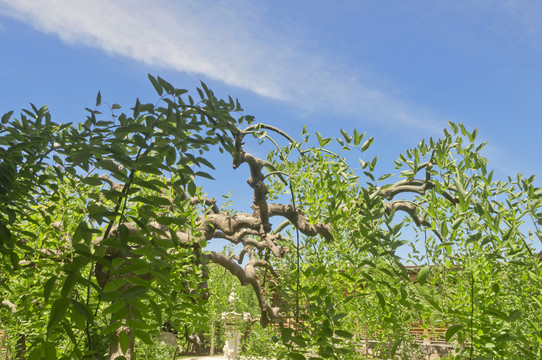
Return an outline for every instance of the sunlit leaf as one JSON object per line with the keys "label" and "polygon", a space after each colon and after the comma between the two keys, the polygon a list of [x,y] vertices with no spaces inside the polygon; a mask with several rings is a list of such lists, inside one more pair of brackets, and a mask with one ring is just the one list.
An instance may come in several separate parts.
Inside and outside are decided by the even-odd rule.
{"label": "sunlit leaf", "polygon": [[430,269],[428,265],[424,265],[419,271],[417,276],[417,280],[420,285],[424,285],[428,278],[430,273]]}
{"label": "sunlit leaf", "polygon": [[370,137],[367,141],[363,143],[362,148],[361,146],[362,151],[364,151],[368,150],[372,143],[373,143],[374,139],[374,137]]}
{"label": "sunlit leaf", "polygon": [[456,324],[449,326],[446,332],[445,336],[446,342],[449,342],[453,337],[456,333],[464,327],[464,325]]}

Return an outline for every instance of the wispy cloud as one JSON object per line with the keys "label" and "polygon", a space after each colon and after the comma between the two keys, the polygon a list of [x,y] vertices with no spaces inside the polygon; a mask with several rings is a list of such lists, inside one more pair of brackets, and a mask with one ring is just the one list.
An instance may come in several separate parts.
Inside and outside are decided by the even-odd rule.
{"label": "wispy cloud", "polygon": [[426,1],[422,7],[436,18],[442,18],[446,16],[455,16],[459,18],[464,26],[474,25],[478,26],[478,30],[487,34],[474,34],[473,39],[462,38],[461,40],[471,42],[475,46],[488,46],[480,41],[487,41],[487,35],[491,38],[494,46],[519,46],[523,49],[530,49],[541,55],[542,51],[542,20],[542,3],[538,0],[462,0],[443,2]]}
{"label": "wispy cloud", "polygon": [[250,90],[262,96],[289,102],[308,110],[318,110],[324,108],[341,113],[358,114],[384,125],[402,125],[436,132],[443,127],[430,120],[435,117],[428,110],[403,101],[356,76],[356,70],[340,64],[330,57],[309,51],[279,29],[270,27],[261,6],[247,0],[214,1],[122,0],[115,1],[99,0],[0,0],[0,12],[32,25],[40,31],[58,36],[67,43],[98,48],[110,54],[128,57],[155,66],[204,75],[230,85]]}

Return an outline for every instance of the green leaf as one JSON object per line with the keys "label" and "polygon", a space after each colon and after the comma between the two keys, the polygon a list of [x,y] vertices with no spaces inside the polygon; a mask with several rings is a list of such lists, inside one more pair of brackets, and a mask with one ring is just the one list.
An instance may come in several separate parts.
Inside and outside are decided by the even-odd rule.
{"label": "green leaf", "polygon": [[345,140],[349,145],[352,140],[352,137],[350,136],[349,135],[345,130],[341,129],[340,130],[340,131]]}
{"label": "green leaf", "polygon": [[72,299],[70,299],[71,304],[74,309],[83,316],[88,323],[92,323],[94,322],[94,318],[91,312],[85,304],[83,304],[76,300]]}
{"label": "green leaf", "polygon": [[1,120],[2,124],[4,124],[8,123],[9,120],[13,113],[13,111],[10,111],[8,112],[3,115],[2,114]]}
{"label": "green leaf", "polygon": [[64,317],[69,305],[69,299],[65,298],[59,298],[53,302],[50,313],[47,328],[47,336],[50,336],[52,331],[55,327]]}
{"label": "green leaf", "polygon": [[102,328],[101,327],[101,332],[103,335],[112,334],[122,326],[122,322],[117,320],[109,323],[110,324],[106,326]]}
{"label": "green leaf", "polygon": [[[63,329],[70,339],[74,344],[78,342],[78,340],[75,335],[69,323],[65,321],[63,321],[62,324]],[[78,349],[74,349],[77,353],[82,355]]]}
{"label": "green leaf", "polygon": [[168,94],[173,94],[175,89],[174,88],[171,84],[159,76],[158,75],[157,79],[160,85],[165,89]]}
{"label": "green leaf", "polygon": [[293,359],[294,360],[306,360],[305,356],[303,354],[295,352],[292,352],[288,354],[289,358]]}
{"label": "green leaf", "polygon": [[461,218],[457,218],[452,224],[452,229],[456,230],[461,224],[463,220],[463,217],[459,217]]}
{"label": "green leaf", "polygon": [[195,196],[197,189],[195,183],[191,181],[191,182],[188,183],[187,188],[188,192],[190,196]]}
{"label": "green leaf", "polygon": [[125,256],[127,252],[128,248],[129,235],[129,230],[125,224],[121,224],[119,227],[120,239],[120,249],[123,256]]}
{"label": "green leaf", "polygon": [[395,174],[385,174],[381,176],[380,176],[377,181],[379,182],[389,178],[393,176]]}
{"label": "green leaf", "polygon": [[379,159],[379,155],[376,155],[370,163],[370,167],[369,165],[370,171],[374,171],[375,168],[378,160]]}
{"label": "green leaf", "polygon": [[[338,322],[339,321],[348,315],[349,314],[344,313],[341,313],[334,315],[332,318],[334,322]],[[350,278],[352,282],[354,282],[356,281],[351,277]]]}
{"label": "green leaf", "polygon": [[495,342],[504,342],[511,341],[515,340],[515,337],[507,333],[503,334],[502,334],[495,339]]}
{"label": "green leaf", "polygon": [[135,298],[139,297],[147,292],[148,290],[147,288],[139,285],[138,286],[134,286],[127,289],[120,294],[118,298],[119,300],[123,300]]}
{"label": "green leaf", "polygon": [[372,143],[373,143],[374,139],[374,137],[370,137],[362,146],[362,151],[364,151],[368,150]]}
{"label": "green leaf", "polygon": [[159,192],[161,192],[161,189],[156,185],[150,181],[148,181],[138,178],[134,178],[134,184],[138,185],[145,188]]}
{"label": "green leaf", "polygon": [[430,273],[430,270],[428,265],[424,265],[420,270],[417,276],[417,280],[420,285],[424,285]]}
{"label": "green leaf", "polygon": [[135,196],[130,199],[131,202],[136,202],[153,206],[166,206],[171,205],[171,204],[168,199],[156,196],[145,196],[147,197],[139,196]]}
{"label": "green leaf", "polygon": [[127,352],[129,345],[130,341],[130,337],[126,331],[122,331],[119,333],[119,337],[118,339],[121,349],[122,352],[125,353]]}
{"label": "green leaf", "polygon": [[80,277],[80,275],[78,271],[74,271],[76,272],[69,273],[63,284],[61,292],[61,296],[64,298],[68,298],[70,296],[73,289],[77,281]]}
{"label": "green leaf", "polygon": [[459,178],[455,177],[454,178],[454,182],[456,186],[457,192],[458,192],[461,199],[465,200],[466,198],[466,193],[462,183],[461,182]]}
{"label": "green leaf", "polygon": [[349,332],[343,330],[337,329],[336,331],[335,329],[335,334],[340,337],[345,338],[349,338],[347,339],[353,338],[353,334],[352,334]]}
{"label": "green leaf", "polygon": [[510,322],[513,322],[519,318],[522,314],[522,311],[520,310],[516,310],[512,312],[511,312],[508,318],[509,323]]}
{"label": "green leaf", "polygon": [[365,135],[365,132],[360,135],[358,131],[355,128],[354,133],[354,145],[357,147],[363,139]]}
{"label": "green leaf", "polygon": [[27,359],[30,360],[42,360],[41,351],[41,347],[37,347],[37,345],[30,353]]}
{"label": "green leaf", "polygon": [[197,157],[196,160],[199,163],[201,163],[210,168],[214,170],[215,168],[212,163],[211,163],[206,159],[202,157]]}
{"label": "green leaf", "polygon": [[501,320],[508,321],[509,321],[509,315],[508,317],[505,313],[498,309],[494,308],[488,308],[490,309],[486,310],[487,313],[501,319]]}
{"label": "green leaf", "polygon": [[[99,234],[99,230],[89,229],[87,224],[83,219],[78,225],[73,234],[72,239],[72,243],[75,249],[80,251],[85,248],[89,249],[85,245],[89,245],[92,240],[92,234],[98,232]],[[74,245],[80,245],[83,247],[78,248]],[[80,244],[79,244],[83,239],[84,244]]]}
{"label": "green leaf", "polygon": [[81,182],[88,185],[95,186],[101,186],[103,183],[102,179],[101,181],[97,176],[88,176],[90,177],[85,177],[81,179]]}
{"label": "green leaf", "polygon": [[488,143],[490,141],[486,141],[482,143],[476,148],[476,150],[474,151],[478,152],[484,148]]}
{"label": "green leaf", "polygon": [[57,277],[55,276],[53,276],[50,278],[45,282],[43,292],[44,290],[44,297],[45,303],[47,303],[51,293],[56,283]]}
{"label": "green leaf", "polygon": [[318,132],[314,133],[316,134],[319,145],[319,146],[323,148],[324,147],[332,141],[332,138],[323,138],[321,134]]}
{"label": "green leaf", "polygon": [[159,175],[159,176],[163,175],[161,170],[158,167],[150,165],[144,164],[138,166],[138,170],[146,173],[151,174]]}
{"label": "green leaf", "polygon": [[478,133],[478,128],[475,128],[473,131],[471,136],[469,136],[469,137],[472,143],[476,138]]}
{"label": "green leaf", "polygon": [[148,74],[148,77],[156,91],[159,95],[160,96],[162,96],[163,90],[163,88],[157,80],[152,75]]}
{"label": "green leaf", "polygon": [[442,309],[436,300],[432,299],[431,297],[427,297],[426,300],[433,308],[440,312],[442,312]]}
{"label": "green leaf", "polygon": [[451,339],[458,331],[464,327],[464,325],[456,324],[452,325],[447,329],[445,336],[446,342],[449,342]]}
{"label": "green leaf", "polygon": [[403,301],[407,299],[408,294],[406,290],[402,287],[400,289],[401,296],[401,300],[403,300]]}
{"label": "green leaf", "polygon": [[99,90],[96,98],[96,106],[100,106],[101,104],[101,94]]}
{"label": "green leaf", "polygon": [[88,152],[77,152],[73,157],[72,163],[75,166],[88,163],[89,159],[90,159],[94,156],[92,153]]}
{"label": "green leaf", "polygon": [[134,119],[137,119],[139,117],[140,111],[140,105],[141,105],[139,100],[137,97],[136,102],[136,103],[133,109],[133,115]]}
{"label": "green leaf", "polygon": [[300,347],[306,347],[307,345],[306,341],[300,336],[296,336],[291,338],[292,342]]}
{"label": "green leaf", "polygon": [[148,345],[152,345],[153,343],[153,341],[148,331],[145,330],[145,331],[133,328],[131,330],[135,337],[136,337],[141,340],[146,344]]}
{"label": "green leaf", "polygon": [[447,222],[446,220],[441,223],[441,233],[442,237],[446,238],[448,234],[448,227]]}
{"label": "green leaf", "polygon": [[[118,289],[125,284],[126,284],[126,280],[122,278],[118,278],[113,280],[108,283],[103,287],[103,291],[104,293],[109,292],[111,292]],[[111,267],[116,267],[121,265],[124,263],[120,263],[118,264],[114,263]]]}
{"label": "green leaf", "polygon": [[207,173],[202,171],[198,171],[197,173],[196,171],[194,175],[197,176],[205,178],[212,180],[215,180],[211,175]]}
{"label": "green leaf", "polygon": [[57,353],[55,344],[51,342],[48,341],[43,343],[44,354],[45,356],[45,360],[56,360],[57,358]]}
{"label": "green leaf", "polygon": [[169,148],[166,153],[166,163],[168,166],[172,166],[176,161],[177,157],[177,150],[173,147],[169,147]]}
{"label": "green leaf", "polygon": [[386,302],[384,296],[379,292],[377,291],[375,292],[381,307],[384,311],[386,307]]}
{"label": "green leaf", "polygon": [[332,338],[333,336],[333,332],[331,328],[329,327],[329,323],[325,323],[328,321],[326,320],[325,320],[323,325],[322,330],[323,335],[329,338]]}
{"label": "green leaf", "polygon": [[125,301],[121,300],[114,302],[102,311],[101,312],[102,314],[115,313],[116,313],[125,307],[126,304]]}
{"label": "green leaf", "polygon": [[149,302],[153,311],[154,315],[156,319],[157,323],[161,324],[163,323],[162,318],[162,312],[160,307],[151,299],[149,299]]}
{"label": "green leaf", "polygon": [[[365,176],[367,176],[370,180],[375,181],[374,175],[370,172],[369,171],[365,171],[363,172]],[[368,164],[370,165],[370,163],[365,163]]]}

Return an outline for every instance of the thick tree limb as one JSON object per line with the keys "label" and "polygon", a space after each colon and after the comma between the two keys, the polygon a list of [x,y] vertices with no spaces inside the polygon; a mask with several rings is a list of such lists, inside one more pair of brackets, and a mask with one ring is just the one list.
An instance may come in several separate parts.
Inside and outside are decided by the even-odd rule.
{"label": "thick tree limb", "polygon": [[301,210],[297,209],[297,212],[292,205],[276,204],[269,204],[269,212],[271,217],[276,216],[280,216],[287,219],[305,235],[310,236],[314,236],[319,235],[323,237],[328,241],[333,241],[332,229],[330,225],[319,223],[311,224]]}
{"label": "thick tree limb", "polygon": [[16,305],[11,302],[8,300],[4,300],[0,303],[3,305],[9,307],[12,314],[16,313],[17,311]]}
{"label": "thick tree limb", "polygon": [[263,327],[267,326],[270,322],[274,322],[280,318],[280,309],[269,304],[264,295],[260,285],[256,274],[255,267],[260,267],[267,266],[266,262],[262,260],[258,260],[255,256],[251,256],[251,258],[244,269],[233,261],[230,257],[220,253],[212,251],[203,255],[205,259],[217,264],[225,268],[233,275],[237,277],[243,286],[250,284],[253,288],[257,297],[261,312],[260,322]]}
{"label": "thick tree limb", "polygon": [[[420,217],[416,214],[416,206],[409,201],[403,200],[395,200],[397,201],[392,201],[385,204],[386,208],[386,212],[389,214],[398,210],[404,211],[404,212],[408,213],[418,227],[425,226],[430,228],[431,224],[424,216]],[[442,243],[444,239],[440,233],[435,229],[432,230]]]}

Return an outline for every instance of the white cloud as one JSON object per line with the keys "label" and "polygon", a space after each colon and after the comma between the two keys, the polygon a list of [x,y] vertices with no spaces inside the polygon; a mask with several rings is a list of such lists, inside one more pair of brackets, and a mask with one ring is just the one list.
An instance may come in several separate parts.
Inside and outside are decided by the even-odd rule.
{"label": "white cloud", "polygon": [[233,86],[247,89],[263,96],[292,103],[309,110],[319,110],[324,108],[341,113],[362,115],[366,118],[387,125],[399,124],[432,131],[440,130],[426,109],[421,109],[400,100],[357,78],[351,69],[344,69],[331,58],[320,57],[306,50],[285,33],[266,27],[265,10],[248,0],[214,1],[120,0],[115,1],[99,0],[0,0],[0,12],[30,24],[40,31],[58,36],[67,43],[96,47],[110,54],[125,56],[148,64],[207,76]]}
{"label": "white cloud", "polygon": [[[480,26],[479,30],[487,32],[493,41],[497,40],[498,46],[520,46],[524,49],[532,49],[540,55],[542,51],[542,20],[542,2],[538,0],[458,0],[445,2],[426,1],[425,7],[436,13],[435,17],[441,17],[445,15],[456,15],[461,19],[464,25],[470,23]],[[476,43],[476,38],[486,40],[479,33],[469,40],[475,42],[475,46],[484,46],[480,42]]]}

